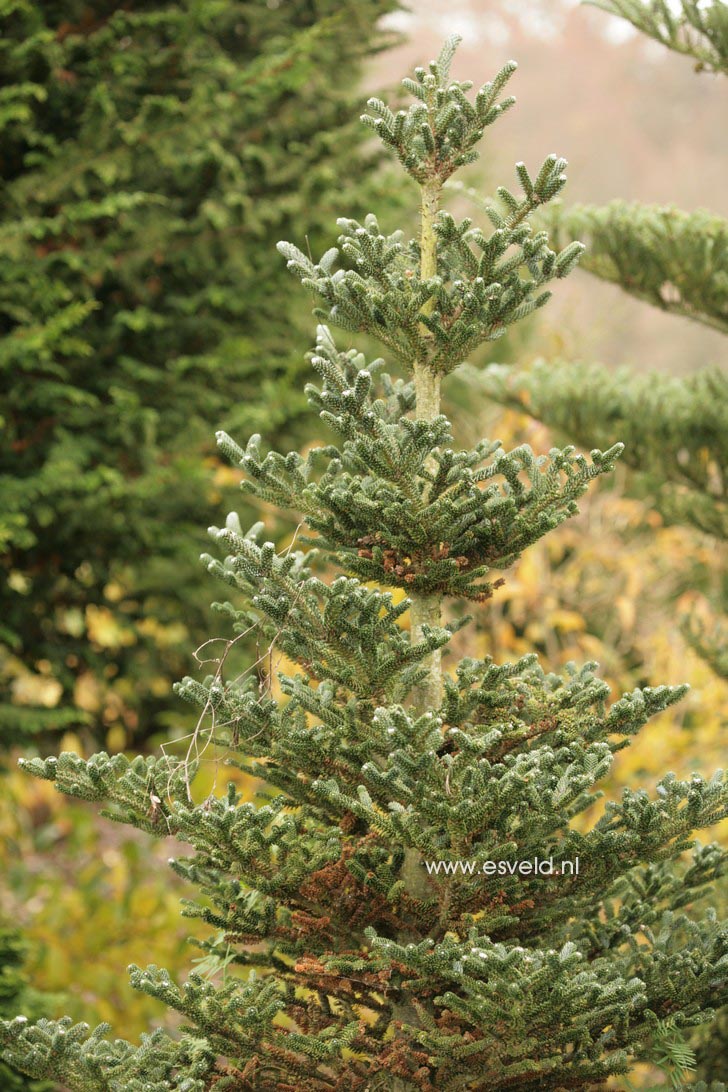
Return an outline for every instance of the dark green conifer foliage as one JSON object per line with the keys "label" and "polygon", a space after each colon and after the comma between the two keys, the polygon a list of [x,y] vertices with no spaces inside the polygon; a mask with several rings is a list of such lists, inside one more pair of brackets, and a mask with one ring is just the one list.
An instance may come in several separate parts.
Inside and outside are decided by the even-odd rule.
{"label": "dark green conifer foliage", "polygon": [[[187,663],[173,627],[164,645],[138,624],[152,613],[161,626],[185,626],[194,645],[205,636],[206,597],[194,561],[221,498],[205,454],[214,427],[255,428],[264,418],[276,434],[290,432],[306,402],[290,388],[302,354],[293,351],[298,315],[278,305],[284,271],[272,247],[281,234],[310,232],[313,246],[342,196],[360,202],[371,157],[351,119],[359,61],[385,39],[375,28],[378,15],[392,8],[391,0],[212,0],[208,3],[8,0],[0,6],[0,173],[0,383],[2,387],[0,461],[0,730],[3,740],[86,722],[101,743],[107,730],[103,706],[139,740],[164,726],[172,683]],[[55,705],[14,703],[13,680],[28,671],[63,689]],[[98,711],[85,713],[73,696],[80,678],[103,691],[117,689]],[[87,607],[112,612],[111,636],[98,643],[84,614]]]}
{"label": "dark green conifer foliage", "polygon": [[[448,75],[455,42],[407,84],[416,103],[395,115],[374,99],[366,116],[421,188],[420,233],[415,241],[379,234],[375,220],[342,221],[340,246],[315,263],[290,244],[281,244],[290,266],[323,300],[309,399],[341,439],[302,456],[263,451],[257,436],[244,449],[221,432],[220,448],[244,470],[246,490],[302,514],[310,541],[279,555],[260,524],[244,531],[236,514],[211,534],[225,557],[204,559],[232,593],[220,607],[238,636],[252,628],[293,665],[278,675],[282,695],[255,672],[228,678],[224,652],[208,680],[184,679],[179,693],[201,711],[200,739],[267,784],[258,803],[243,803],[235,787],[195,804],[190,787],[195,767],[165,758],[70,754],[24,765],[69,795],[103,802],[110,818],[192,844],[195,854],[170,862],[200,893],[183,911],[210,924],[207,969],[179,985],[158,967],[131,967],[132,984],[184,1015],[179,1041],[158,1030],[138,1048],[68,1021],[0,1024],[7,1057],[33,1076],[52,1076],[76,1092],[392,1090],[401,1091],[592,1089],[646,1057],[682,1056],[676,1034],[705,1020],[728,987],[728,935],[709,908],[695,921],[684,910],[707,896],[727,857],[717,845],[693,848],[692,832],[728,815],[728,790],[721,774],[682,782],[667,773],[654,792],[629,790],[597,820],[587,816],[614,756],[652,716],[680,698],[683,686],[639,689],[612,703],[589,663],[557,677],[528,656],[513,664],[447,657],[453,632],[468,625],[458,606],[493,595],[497,575],[520,551],[572,514],[591,477],[612,470],[620,445],[583,459],[570,448],[543,456],[485,441],[472,451],[459,451],[439,410],[440,383],[466,353],[544,301],[543,284],[569,271],[579,254],[575,244],[558,253],[529,225],[529,212],[562,189],[564,161],[552,155],[533,177],[519,164],[520,195],[503,190],[488,233],[438,211],[443,181],[472,157],[485,128],[513,101],[503,93],[515,66],[510,63],[476,94]],[[405,369],[403,380],[334,341],[331,327],[377,335]],[[536,857],[555,860],[554,877],[517,871]],[[562,864],[579,858],[578,874]]]}

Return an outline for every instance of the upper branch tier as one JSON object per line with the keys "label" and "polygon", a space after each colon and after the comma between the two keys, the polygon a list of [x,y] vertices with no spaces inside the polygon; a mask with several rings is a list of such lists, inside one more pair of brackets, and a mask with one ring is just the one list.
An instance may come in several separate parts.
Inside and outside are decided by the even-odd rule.
{"label": "upper branch tier", "polygon": [[[325,302],[316,314],[329,323],[375,336],[407,369],[421,365],[442,376],[452,370],[483,342],[495,339],[550,298],[543,285],[571,272],[584,247],[573,241],[557,252],[550,248],[546,232],[533,230],[528,218],[532,211],[554,198],[565,185],[565,159],[550,154],[533,179],[522,162],[515,165],[521,194],[499,186],[496,201],[486,206],[492,229],[487,233],[467,219],[460,222],[438,208],[442,185],[456,170],[478,158],[475,147],[487,126],[515,102],[512,97],[495,101],[517,66],[509,61],[493,81],[480,89],[471,103],[466,94],[473,84],[449,80],[449,66],[457,39],[451,39],[428,71],[416,69],[416,80],[403,80],[405,88],[415,96],[415,104],[395,114],[380,100],[370,98],[364,119],[396,153],[406,172],[419,183],[422,192],[423,230],[419,239],[405,242],[401,231],[383,235],[373,214],[362,223],[340,218],[338,247],[330,248],[316,264],[291,242],[278,243],[290,269]],[[424,262],[424,239],[432,248]]]}
{"label": "upper branch tier", "polygon": [[316,535],[316,544],[353,575],[417,594],[437,594],[483,601],[493,592],[487,573],[509,567],[525,548],[577,512],[577,501],[593,478],[612,469],[623,445],[591,452],[591,462],[570,447],[537,457],[526,444],[505,453],[497,442],[483,441],[470,451],[453,450],[449,421],[440,414],[433,421],[412,420],[406,414],[413,402],[412,384],[377,376],[383,361],[369,363],[353,350],[339,353],[326,327],[321,327],[312,363],[322,380],[321,388],[309,383],[306,394],[325,422],[342,438],[342,444],[313,448],[305,458],[297,454],[261,453],[259,436],[252,437],[245,450],[224,433],[217,434],[222,452],[247,473],[243,489],[278,507],[299,512]]}

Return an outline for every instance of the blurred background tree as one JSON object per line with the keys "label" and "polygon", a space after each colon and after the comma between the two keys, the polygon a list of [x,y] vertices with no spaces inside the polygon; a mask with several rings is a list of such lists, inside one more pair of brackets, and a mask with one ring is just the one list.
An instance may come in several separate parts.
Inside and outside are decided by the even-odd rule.
{"label": "blurred background tree", "polygon": [[[20,932],[0,919],[0,1018],[12,1017],[22,1010],[32,1014],[31,1019],[47,1015],[49,999],[44,998],[30,987],[24,970],[25,948]],[[0,1061],[0,1086],[4,1092],[51,1092],[52,1085],[47,1082],[34,1081]]]}
{"label": "blurred background tree", "polygon": [[0,737],[6,743],[49,728],[84,729],[101,745],[137,747],[170,723],[171,683],[189,667],[189,649],[206,634],[207,594],[199,591],[205,528],[224,504],[230,481],[211,455],[215,427],[249,430],[263,417],[269,430],[293,433],[303,397],[289,394],[291,373],[303,365],[290,310],[277,307],[284,273],[273,246],[281,236],[295,235],[304,209],[312,246],[342,203],[363,209],[373,159],[351,118],[360,61],[392,38],[378,29],[378,18],[395,0],[213,0],[209,3],[94,0],[43,3],[6,0],[0,7],[0,174],[0,373],[4,390],[0,455]]}
{"label": "blurred background tree", "polygon": [[[635,374],[625,367],[614,373],[602,364],[538,360],[530,371],[515,373],[493,370],[484,378],[484,390],[494,401],[521,409],[583,443],[611,443],[616,435],[626,444],[625,461],[635,472],[627,481],[629,492],[650,502],[666,522],[693,528],[711,542],[709,563],[689,561],[683,583],[699,591],[682,619],[683,636],[720,676],[728,680],[728,375],[711,364],[680,380],[659,374]],[[728,219],[704,210],[686,213],[674,207],[612,201],[609,205],[562,208],[545,216],[557,242],[577,237],[588,245],[582,269],[662,311],[728,334]],[[699,5],[695,0],[682,0],[679,10],[662,0],[593,0],[595,6],[629,20],[636,28],[678,52],[694,58],[696,70],[728,74],[728,5],[721,0]]]}
{"label": "blurred background tree", "polygon": [[704,71],[728,73],[728,6],[722,0],[632,0],[585,0],[594,6],[625,19],[649,37],[675,51],[695,59],[697,71]]}

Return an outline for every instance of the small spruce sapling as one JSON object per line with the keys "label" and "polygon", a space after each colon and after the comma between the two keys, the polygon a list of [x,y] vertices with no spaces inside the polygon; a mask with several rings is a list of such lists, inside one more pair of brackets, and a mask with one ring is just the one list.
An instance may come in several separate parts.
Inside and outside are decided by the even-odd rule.
{"label": "small spruce sapling", "polygon": [[[528,215],[564,187],[564,161],[551,155],[534,176],[518,164],[519,195],[500,188],[488,233],[439,209],[445,179],[473,159],[482,134],[514,101],[502,95],[516,65],[509,63],[474,96],[448,73],[456,42],[448,42],[438,60],[404,83],[416,102],[397,114],[372,99],[365,120],[393,150],[421,193],[419,237],[382,236],[375,219],[340,221],[340,244],[314,263],[289,243],[280,246],[292,269],[322,300],[309,400],[341,440],[301,454],[264,453],[258,436],[243,449],[222,433],[219,447],[245,472],[244,490],[271,504],[300,514],[310,533],[307,548],[278,553],[258,524],[245,533],[235,515],[212,534],[226,559],[205,558],[209,570],[232,589],[235,600],[218,605],[238,635],[252,627],[294,666],[278,673],[280,694],[253,673],[231,680],[221,664],[204,683],[187,678],[178,692],[202,709],[211,739],[234,764],[268,785],[258,804],[243,802],[236,787],[195,804],[189,787],[195,764],[100,754],[86,761],[72,754],[24,765],[68,794],[105,802],[111,818],[192,844],[195,853],[171,863],[201,894],[184,912],[211,924],[207,968],[225,967],[221,979],[197,972],[180,986],[158,967],[131,968],[132,983],[184,1016],[179,1040],[159,1030],[136,1047],[67,1021],[0,1024],[8,1059],[32,1076],[53,1077],[77,1092],[362,1090],[493,1090],[596,1089],[641,1058],[665,1058],[665,1035],[708,1019],[728,980],[728,939],[712,911],[686,915],[726,863],[716,845],[696,849],[689,864],[680,862],[694,831],[726,816],[728,797],[723,777],[663,778],[655,793],[628,790],[595,821],[589,813],[615,753],[655,714],[682,696],[682,686],[638,689],[612,704],[591,663],[560,678],[527,656],[512,665],[471,658],[443,662],[452,634],[468,620],[449,616],[462,600],[480,607],[521,551],[576,512],[576,500],[595,476],[612,470],[620,445],[586,458],[568,448],[537,457],[525,446],[506,453],[490,440],[460,451],[440,410],[440,383],[482,342],[494,338],[548,299],[544,284],[568,273],[580,256],[577,242],[556,253]],[[332,327],[376,336],[406,374],[397,380],[333,340]],[[535,858],[557,862],[553,875],[523,873],[518,866]],[[579,859],[577,874],[562,864]]]}

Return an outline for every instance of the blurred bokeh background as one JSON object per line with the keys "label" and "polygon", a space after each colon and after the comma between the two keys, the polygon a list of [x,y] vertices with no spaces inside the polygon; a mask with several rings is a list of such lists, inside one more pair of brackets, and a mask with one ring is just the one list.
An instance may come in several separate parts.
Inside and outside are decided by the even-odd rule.
{"label": "blurred bokeh background", "polygon": [[[355,122],[368,93],[398,93],[399,77],[436,54],[447,34],[463,35],[453,74],[484,82],[511,56],[518,61],[517,106],[491,130],[465,181],[474,193],[450,192],[452,209],[482,219],[478,202],[513,181],[516,160],[535,167],[553,150],[570,161],[564,207],[636,201],[718,214],[704,229],[710,237],[726,214],[726,77],[704,71],[613,15],[566,0],[415,0],[403,9],[388,0],[215,0],[209,4],[70,0],[61,4],[11,0],[0,9],[0,383],[0,578],[0,919],[21,927],[33,1005],[94,1023],[106,1018],[130,1038],[166,1017],[152,999],[132,993],[123,972],[129,962],[189,968],[191,923],[178,916],[182,884],[163,864],[171,850],[124,831],[16,771],[19,753],[183,747],[193,726],[171,687],[184,673],[205,672],[193,654],[202,641],[226,632],[208,606],[218,593],[197,562],[207,527],[236,506],[244,523],[264,517],[281,549],[289,544],[295,523],[239,502],[236,472],[217,461],[213,432],[223,427],[241,441],[257,430],[275,447],[302,447],[323,437],[301,394],[313,328],[307,301],[274,250],[284,237],[318,255],[336,242],[336,218],[376,210],[385,229],[414,227],[413,191]],[[528,552],[492,604],[479,608],[474,654],[506,659],[534,649],[557,671],[570,661],[597,660],[615,695],[637,685],[690,682],[691,694],[618,757],[610,789],[653,782],[666,770],[710,773],[726,756],[728,670],[708,638],[727,601],[724,386],[699,387],[703,376],[727,374],[721,322],[692,321],[581,270],[559,285],[549,305],[448,384],[447,407],[463,445],[487,435],[546,451],[557,440],[604,447],[654,420],[649,447],[582,503],[582,514]],[[577,402],[540,400],[520,379],[596,364],[617,378],[603,412],[604,375],[591,383],[599,435],[592,441]],[[229,779],[220,755],[206,753],[198,791],[203,796]],[[0,963],[20,967],[16,941],[0,935]],[[716,242],[715,259],[727,314],[728,272]],[[690,517],[699,498],[711,518]],[[619,401],[637,382],[629,413]],[[238,663],[252,663],[260,651],[251,646]],[[675,483],[666,498],[659,475]]]}

